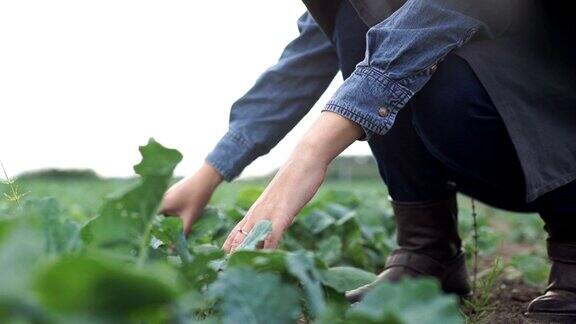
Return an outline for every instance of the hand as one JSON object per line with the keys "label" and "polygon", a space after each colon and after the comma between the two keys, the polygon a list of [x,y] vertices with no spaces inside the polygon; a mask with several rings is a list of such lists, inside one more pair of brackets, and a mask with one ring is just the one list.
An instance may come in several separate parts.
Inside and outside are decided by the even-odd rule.
{"label": "hand", "polygon": [[228,252],[234,251],[256,224],[262,220],[270,220],[272,224],[272,232],[261,247],[268,249],[273,249],[277,247],[284,231],[291,225],[294,218],[305,203],[311,199],[323,181],[327,164],[300,157],[288,161],[279,171],[267,188],[259,198],[251,207],[244,218],[238,223],[229,235],[223,247]]}
{"label": "hand", "polygon": [[187,235],[190,231],[191,227],[194,223],[202,214],[214,191],[222,181],[222,177],[217,170],[205,162],[204,164],[193,176],[184,179],[173,185],[166,193],[161,204],[160,213],[166,215],[170,215],[179,216],[182,220],[184,233]]}
{"label": "hand", "polygon": [[334,113],[328,112],[323,112],[320,117],[299,143],[289,159],[281,168],[263,193],[250,209],[246,215],[235,227],[226,239],[223,247],[226,252],[233,252],[257,223],[262,220],[270,220],[272,224],[272,232],[264,243],[263,248],[276,248],[284,232],[291,224],[296,215],[312,198],[319,188],[324,179],[326,170],[330,162],[347,147],[362,135],[362,130],[359,125]]}

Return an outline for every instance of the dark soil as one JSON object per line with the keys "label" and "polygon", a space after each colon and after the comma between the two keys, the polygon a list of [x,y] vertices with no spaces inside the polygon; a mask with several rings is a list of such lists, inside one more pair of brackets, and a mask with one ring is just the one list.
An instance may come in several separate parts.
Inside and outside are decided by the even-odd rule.
{"label": "dark soil", "polygon": [[524,313],[529,302],[541,294],[540,289],[529,286],[524,283],[519,279],[510,280],[502,279],[498,286],[494,288],[492,303],[494,308],[491,314],[485,317],[481,322],[484,323],[504,324],[513,323],[540,323],[542,322],[531,321],[524,317]]}
{"label": "dark soil", "polygon": [[[515,270],[509,267],[504,269],[503,273],[499,277],[498,281],[491,290],[491,294],[490,306],[481,314],[468,314],[470,317],[469,324],[514,324],[518,323],[535,324],[562,323],[560,322],[541,321],[526,318],[524,314],[530,301],[542,294],[545,287],[535,287],[522,281],[522,275]],[[508,264],[509,259],[515,255],[536,253],[534,245],[509,243],[500,247],[496,253],[502,260],[504,265]],[[493,263],[493,258],[480,258],[479,263],[481,272],[488,272]]]}

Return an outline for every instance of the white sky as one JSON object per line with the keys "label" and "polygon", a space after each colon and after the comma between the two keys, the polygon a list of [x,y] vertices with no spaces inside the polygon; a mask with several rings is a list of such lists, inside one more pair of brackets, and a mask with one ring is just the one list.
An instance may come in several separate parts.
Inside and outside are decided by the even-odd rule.
{"label": "white sky", "polygon": [[[297,35],[296,19],[306,10],[299,0],[272,1],[266,0],[222,1],[78,0],[2,0],[0,5],[0,158],[12,175],[26,170],[50,167],[92,168],[104,176],[126,176],[132,174],[132,167],[139,159],[137,147],[153,137],[163,144],[180,150],[185,156],[176,173],[182,175],[190,174],[200,163],[226,130],[230,105],[250,87],[261,72],[276,61],[285,45]],[[261,174],[278,167],[319,112],[322,105],[341,82],[339,77],[303,122],[271,153],[252,164],[243,175]],[[356,143],[346,154],[369,154],[367,143]]]}

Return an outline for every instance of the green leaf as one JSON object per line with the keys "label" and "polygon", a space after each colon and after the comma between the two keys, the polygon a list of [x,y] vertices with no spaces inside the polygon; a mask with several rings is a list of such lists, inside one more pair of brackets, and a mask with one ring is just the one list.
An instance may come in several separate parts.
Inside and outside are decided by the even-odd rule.
{"label": "green leaf", "polygon": [[337,220],[335,224],[339,226],[354,218],[356,216],[356,212],[353,210],[337,203],[328,203],[323,209],[335,219]]}
{"label": "green leaf", "polygon": [[221,250],[214,251],[196,252],[193,256],[191,260],[185,263],[181,266],[181,271],[189,286],[196,289],[201,289],[206,285],[213,282],[217,277],[217,272],[212,265],[212,262],[220,260],[225,256],[224,252]]}
{"label": "green leaf", "polygon": [[272,222],[268,220],[261,220],[255,225],[247,236],[242,243],[238,246],[237,250],[253,250],[257,248],[258,244],[264,241],[269,236],[272,231]]}
{"label": "green leaf", "polygon": [[233,268],[225,271],[220,278],[209,287],[207,295],[219,301],[217,308],[222,314],[223,322],[233,324],[242,323],[258,324],[279,323],[294,324],[300,314],[299,297],[297,290],[281,281],[278,275],[271,273],[258,273],[248,269],[238,268]]}
{"label": "green leaf", "polygon": [[339,307],[342,305],[329,305],[318,318],[314,319],[313,324],[346,324],[345,320],[342,307]]}
{"label": "green leaf", "polygon": [[378,277],[374,274],[357,268],[349,267],[334,267],[329,269],[322,271],[322,281],[324,285],[334,288],[337,292],[345,292],[357,288],[375,281]]}
{"label": "green leaf", "polygon": [[331,215],[324,211],[319,209],[314,211],[300,218],[300,222],[310,231],[314,234],[317,234],[325,230],[333,224],[335,223],[335,219]]}
{"label": "green leaf", "polygon": [[358,206],[362,200],[357,197],[354,193],[348,190],[330,190],[324,194],[320,197],[320,201],[324,203],[329,203],[336,202],[341,205],[350,208],[354,208]]}
{"label": "green leaf", "polygon": [[253,251],[238,251],[230,255],[228,262],[228,268],[238,268],[240,267],[253,269],[258,272],[266,272],[271,271],[281,273],[286,272],[286,252],[279,250],[255,250]]}
{"label": "green leaf", "polygon": [[173,149],[168,149],[157,142],[153,139],[150,139],[147,145],[139,147],[139,150],[142,156],[142,160],[138,165],[134,166],[134,169],[137,174],[143,177],[171,177],[175,167],[182,159],[181,153]]}
{"label": "green leaf", "polygon": [[141,176],[140,181],[129,190],[118,196],[108,199],[101,207],[97,217],[89,222],[82,230],[82,237],[88,247],[110,250],[122,256],[140,257],[140,261],[146,260],[150,242],[150,234],[153,220],[163,196],[168,186],[174,169],[182,157],[178,151],[165,148],[151,139],[147,145],[139,149],[142,154],[142,162],[135,167],[136,172]]}
{"label": "green leaf", "polygon": [[182,222],[180,218],[175,217],[171,217],[167,218],[163,218],[157,226],[152,230],[152,234],[157,238],[166,244],[173,246],[176,250],[181,259],[185,263],[190,263],[192,260],[192,256],[189,251],[187,242],[183,232]]}
{"label": "green leaf", "polygon": [[247,210],[250,208],[263,192],[263,188],[258,186],[246,186],[241,189],[236,198],[236,205],[242,209]]}
{"label": "green leaf", "polygon": [[398,323],[457,324],[464,323],[459,310],[457,297],[443,294],[437,282],[429,279],[420,279],[418,280],[405,280],[395,283],[382,283],[369,293],[357,304],[349,310],[347,316],[350,321],[368,323]]}
{"label": "green leaf", "polygon": [[535,255],[516,255],[511,258],[510,262],[512,266],[522,273],[524,281],[531,285],[536,286],[540,286],[544,284],[548,278],[550,271],[550,265],[548,261],[543,258]]}
{"label": "green leaf", "polygon": [[50,265],[37,276],[36,285],[36,290],[43,304],[62,312],[80,312],[121,316],[126,316],[135,312],[144,310],[159,309],[167,306],[175,297],[175,283],[166,278],[176,278],[176,274],[168,268],[164,267],[160,268],[148,267],[138,270],[121,263],[117,263],[106,260],[87,257],[65,257]]}
{"label": "green leaf", "polygon": [[3,233],[0,239],[0,296],[14,297],[19,296],[25,293],[32,278],[32,270],[44,254],[44,246],[42,238],[42,232],[35,226],[31,226],[25,222],[17,221],[6,222],[2,221]]}
{"label": "green leaf", "polygon": [[79,227],[71,221],[62,217],[62,213],[56,200],[51,198],[31,200],[26,202],[23,213],[28,217],[30,217],[41,224],[40,228],[43,232],[45,251],[48,254],[59,254],[73,251],[80,246]]}
{"label": "green leaf", "polygon": [[351,221],[344,224],[343,247],[347,263],[352,265],[366,269],[372,270],[371,265],[368,261],[368,259],[364,250],[364,240],[358,227],[356,222]]}
{"label": "green leaf", "polygon": [[339,262],[341,258],[342,246],[342,242],[339,236],[333,235],[328,238],[321,241],[318,244],[317,252],[316,253],[320,259],[322,259],[327,265],[331,265],[335,264]]}
{"label": "green leaf", "polygon": [[226,214],[219,209],[211,207],[208,207],[204,212],[200,218],[195,222],[188,237],[189,242],[200,244],[212,243],[215,241],[225,237],[233,227],[233,222],[228,218]]}
{"label": "green leaf", "polygon": [[324,311],[326,304],[322,288],[320,274],[316,266],[315,261],[313,258],[301,251],[289,253],[286,257],[288,272],[292,275],[297,278],[305,291],[307,303],[313,317],[317,317]]}

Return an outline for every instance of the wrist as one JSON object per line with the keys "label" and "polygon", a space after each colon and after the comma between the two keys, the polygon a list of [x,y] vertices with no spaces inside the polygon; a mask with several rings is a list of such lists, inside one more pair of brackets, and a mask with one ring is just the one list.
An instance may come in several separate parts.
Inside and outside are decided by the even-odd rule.
{"label": "wrist", "polygon": [[293,155],[285,162],[267,188],[255,204],[260,208],[268,209],[269,214],[279,218],[294,217],[300,210],[314,195],[323,181],[328,166],[318,161],[313,155]]}
{"label": "wrist", "polygon": [[213,166],[206,162],[205,161],[195,175],[195,177],[199,179],[203,183],[212,191],[216,189],[223,180],[223,176]]}
{"label": "wrist", "polygon": [[357,124],[337,114],[329,112],[324,112],[309,131],[304,136],[298,144],[292,155],[293,158],[301,160],[308,160],[313,163],[327,167],[331,161],[355,141],[361,137],[363,133],[362,128]]}

